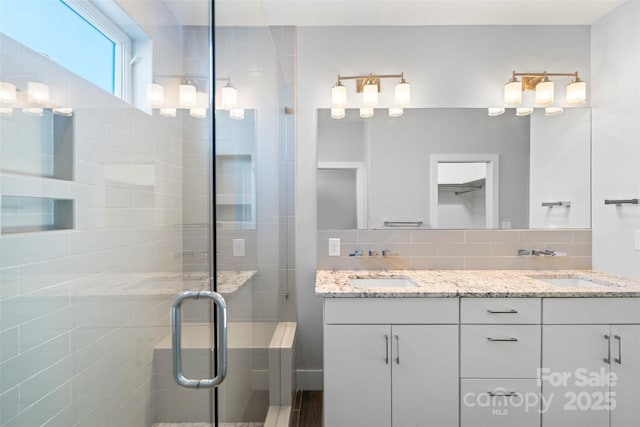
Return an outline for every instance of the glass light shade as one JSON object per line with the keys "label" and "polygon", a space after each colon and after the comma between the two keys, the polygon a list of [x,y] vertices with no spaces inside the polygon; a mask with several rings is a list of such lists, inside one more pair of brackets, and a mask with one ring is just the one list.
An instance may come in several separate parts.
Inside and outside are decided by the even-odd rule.
{"label": "glass light shade", "polygon": [[566,95],[566,103],[569,105],[580,105],[586,103],[586,82],[581,81],[571,83],[567,86]]}
{"label": "glass light shade", "polygon": [[374,116],[374,109],[370,107],[364,107],[360,108],[360,117],[363,118],[370,118]]}
{"label": "glass light shade", "polygon": [[331,117],[334,119],[343,119],[345,116],[345,109],[343,108],[331,108]]}
{"label": "glass light shade", "polygon": [[492,117],[499,116],[505,113],[505,108],[501,107],[489,107],[488,110],[488,115]]}
{"label": "glass light shade", "polygon": [[363,90],[363,103],[364,107],[375,107],[378,102],[378,86],[375,84],[365,84]]}
{"label": "glass light shade", "polygon": [[28,98],[28,102],[31,103],[41,105],[49,103],[50,99],[50,95],[49,88],[46,84],[35,82],[28,82],[27,87]]}
{"label": "glass light shade", "polygon": [[162,116],[171,118],[175,118],[177,114],[177,109],[175,108],[160,108],[159,113]]}
{"label": "glass light shade", "polygon": [[207,110],[206,108],[198,107],[192,107],[190,110],[190,115],[195,118],[206,118],[207,116]]}
{"label": "glass light shade", "polygon": [[8,104],[12,104],[16,102],[17,96],[16,87],[12,84],[4,82],[0,82],[0,103]]}
{"label": "glass light shade", "polygon": [[148,84],[146,92],[147,101],[151,106],[153,108],[160,108],[164,103],[164,88],[159,84]]}
{"label": "glass light shade", "polygon": [[402,116],[404,112],[402,107],[390,107],[389,110],[389,117],[398,117]]}
{"label": "glass light shade", "polygon": [[545,109],[545,116],[555,116],[563,113],[563,108],[559,107],[548,107],[546,108]]}
{"label": "glass light shade", "polygon": [[242,108],[231,108],[229,112],[229,116],[231,119],[238,120],[243,120],[245,115],[245,110]]}
{"label": "glass light shade", "polygon": [[5,115],[12,115],[13,113],[13,108],[1,107],[0,108],[0,114]]}
{"label": "glass light shade", "polygon": [[405,82],[403,83],[399,83],[395,86],[394,93],[395,104],[399,107],[405,107],[409,106],[410,102],[410,85]]}
{"label": "glass light shade", "polygon": [[231,86],[224,86],[221,91],[221,109],[230,110],[236,107],[238,103],[238,98],[237,89]]}
{"label": "glass light shade", "polygon": [[345,109],[347,104],[347,94],[346,87],[342,85],[336,85],[332,88],[331,101],[332,108],[341,109]]}
{"label": "glass light shade", "polygon": [[516,109],[516,116],[527,116],[533,113],[533,108],[529,107],[520,107]]}
{"label": "glass light shade", "polygon": [[34,116],[43,116],[43,108],[37,107],[27,107],[22,109],[23,113],[27,115]]}
{"label": "glass light shade", "polygon": [[554,101],[554,83],[551,81],[544,81],[536,84],[535,97],[535,103],[540,106],[546,106],[552,104]]}
{"label": "glass light shade", "polygon": [[196,102],[196,90],[195,86],[188,84],[181,84],[179,87],[179,104],[181,108],[187,108],[195,106]]}
{"label": "glass light shade", "polygon": [[53,113],[54,113],[61,116],[70,117],[73,115],[73,109],[69,107],[58,107],[52,109]]}
{"label": "glass light shade", "polygon": [[504,94],[504,103],[508,106],[516,106],[522,104],[522,82],[518,81],[513,82],[505,83]]}

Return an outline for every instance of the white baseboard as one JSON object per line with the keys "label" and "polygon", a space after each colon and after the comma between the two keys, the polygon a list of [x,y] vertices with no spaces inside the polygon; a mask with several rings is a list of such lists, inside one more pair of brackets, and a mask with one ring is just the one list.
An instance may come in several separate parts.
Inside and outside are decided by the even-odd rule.
{"label": "white baseboard", "polygon": [[323,390],[323,371],[320,369],[317,370],[297,370],[296,374],[297,390]]}

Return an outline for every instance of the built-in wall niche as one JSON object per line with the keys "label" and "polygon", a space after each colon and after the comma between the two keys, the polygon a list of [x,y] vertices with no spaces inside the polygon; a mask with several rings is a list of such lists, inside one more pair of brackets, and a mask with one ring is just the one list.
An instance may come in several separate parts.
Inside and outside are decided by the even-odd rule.
{"label": "built-in wall niche", "polygon": [[216,155],[216,222],[219,229],[255,229],[256,221],[255,169],[252,156],[247,154]]}
{"label": "built-in wall niche", "polygon": [[68,117],[55,114],[45,108],[41,117],[17,112],[12,115],[0,115],[0,170],[5,172],[65,180],[73,180],[74,122],[73,116]]}
{"label": "built-in wall niche", "polygon": [[69,199],[56,199],[52,198],[3,195],[0,200],[0,229],[2,234],[8,234],[57,230],[74,229],[74,201]]}

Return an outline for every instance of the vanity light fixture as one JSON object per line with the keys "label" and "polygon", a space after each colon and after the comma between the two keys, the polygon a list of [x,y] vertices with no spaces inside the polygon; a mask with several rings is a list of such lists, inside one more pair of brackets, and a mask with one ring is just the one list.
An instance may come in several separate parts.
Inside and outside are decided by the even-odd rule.
{"label": "vanity light fixture", "polygon": [[[510,79],[505,86],[504,91],[504,101],[507,106],[519,106],[522,102],[522,91],[535,91],[535,100],[537,105],[542,106],[546,106],[551,105],[554,101],[554,84],[548,77],[573,77],[567,88],[566,97],[566,103],[569,105],[578,105],[583,104],[586,100],[586,84],[580,79],[577,71],[573,73],[552,73],[545,71],[541,73],[519,73],[514,70]],[[518,81],[518,76],[522,79]]]}
{"label": "vanity light fixture", "polygon": [[[189,110],[189,114],[195,118],[207,118],[207,111],[210,107],[209,96],[207,89],[209,85],[205,77],[199,78],[171,75],[156,75],[155,77],[161,79],[173,79],[175,83],[164,86],[156,82],[148,84],[146,90],[146,96],[147,104],[153,109],[159,110],[159,114],[164,117],[173,118],[177,117],[177,110]],[[206,91],[199,91],[197,87],[204,87]],[[223,79],[226,81],[230,84],[229,79]],[[181,83],[177,84],[176,79]]]}
{"label": "vanity light fixture", "polygon": [[367,75],[347,76],[337,76],[337,80],[332,88],[331,95],[332,118],[337,119],[345,118],[344,111],[347,105],[347,93],[346,88],[342,83],[343,80],[356,80],[356,92],[363,92],[362,106],[360,109],[360,117],[367,118],[374,116],[374,108],[378,103],[378,94],[380,91],[380,83],[381,79],[394,78],[399,78],[400,82],[394,87],[394,100],[395,106],[389,108],[389,117],[397,117],[403,115],[403,109],[409,105],[410,101],[410,86],[404,77],[404,73],[399,74],[385,75],[377,75],[371,74]]}

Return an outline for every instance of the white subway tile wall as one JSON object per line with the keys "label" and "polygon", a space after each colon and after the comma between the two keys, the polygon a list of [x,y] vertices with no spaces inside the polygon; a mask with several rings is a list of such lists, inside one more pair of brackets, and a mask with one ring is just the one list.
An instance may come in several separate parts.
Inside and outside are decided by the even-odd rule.
{"label": "white subway tile wall", "polygon": [[[337,230],[333,231],[325,230],[318,232],[318,269],[358,270],[363,269],[450,269],[471,270],[494,269],[591,269],[591,229],[579,230]],[[519,249],[551,249],[561,252],[566,252],[567,256],[530,257],[517,255]],[[341,257],[328,257],[328,238],[341,238]],[[372,257],[366,256],[369,250],[376,251],[388,250],[391,255],[386,257],[378,256]],[[359,257],[348,255],[360,249],[365,256]]]}
{"label": "white subway tile wall", "polygon": [[3,427],[48,426],[149,426],[155,421],[152,381],[153,349],[156,342],[168,333],[170,300],[182,289],[182,206],[183,178],[181,121],[150,116],[81,80],[43,56],[30,51],[0,34],[0,81],[10,81],[23,90],[27,80],[47,82],[53,94],[64,92],[74,107],[75,159],[65,166],[75,169],[72,180],[51,179],[52,168],[49,121],[23,115],[17,109],[9,120],[20,123],[10,132],[3,119],[0,152],[1,164],[0,191],[3,195],[2,224],[14,225],[38,223],[28,216],[42,215],[41,223],[52,223],[53,208],[50,199],[67,199],[75,201],[75,222],[73,230],[4,234],[0,238],[0,423]]}

